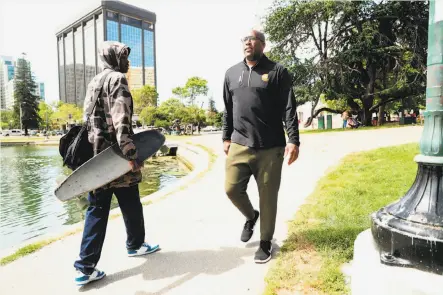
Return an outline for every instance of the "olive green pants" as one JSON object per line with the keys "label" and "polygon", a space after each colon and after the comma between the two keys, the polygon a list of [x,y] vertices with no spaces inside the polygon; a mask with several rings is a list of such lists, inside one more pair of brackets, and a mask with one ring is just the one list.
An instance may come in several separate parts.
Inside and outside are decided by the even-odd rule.
{"label": "olive green pants", "polygon": [[284,147],[277,147],[266,149],[256,149],[232,143],[230,147],[226,161],[225,189],[227,195],[233,203],[248,220],[254,218],[254,209],[246,191],[251,175],[254,175],[258,188],[259,195],[260,227],[260,239],[269,241],[272,240],[275,228],[275,224],[277,209],[278,192],[280,187],[282,166],[284,158]]}

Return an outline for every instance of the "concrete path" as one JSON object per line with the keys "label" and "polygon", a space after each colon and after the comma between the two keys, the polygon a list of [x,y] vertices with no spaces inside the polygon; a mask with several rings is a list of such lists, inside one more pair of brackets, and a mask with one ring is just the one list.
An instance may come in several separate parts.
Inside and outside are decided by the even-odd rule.
{"label": "concrete path", "polygon": [[[144,208],[147,242],[160,243],[162,250],[156,254],[135,258],[127,258],[125,250],[125,228],[121,217],[110,221],[101,260],[98,267],[107,273],[107,277],[102,280],[81,288],[76,287],[73,281],[75,273],[72,265],[78,254],[81,234],[74,235],[52,244],[33,254],[0,268],[0,294],[77,294],[82,291],[91,294],[131,294],[140,295],[157,294],[204,295],[215,294],[262,294],[265,286],[264,277],[274,260],[264,265],[255,264],[253,259],[259,240],[259,222],[251,242],[245,244],[240,241],[240,234],[245,220],[225,196],[223,187],[225,158],[222,152],[221,134],[196,137],[197,142],[213,148],[220,156],[212,169],[202,180],[185,190],[170,196],[164,200]],[[298,207],[313,190],[317,181],[328,168],[336,164],[345,155],[352,152],[418,141],[423,127],[404,127],[404,128],[367,131],[312,134],[301,134],[300,159],[290,167],[284,166],[279,202],[274,249],[283,244],[287,231],[287,221],[293,218]],[[255,182],[252,177],[249,187],[249,192],[253,206],[258,206],[258,196]]]}

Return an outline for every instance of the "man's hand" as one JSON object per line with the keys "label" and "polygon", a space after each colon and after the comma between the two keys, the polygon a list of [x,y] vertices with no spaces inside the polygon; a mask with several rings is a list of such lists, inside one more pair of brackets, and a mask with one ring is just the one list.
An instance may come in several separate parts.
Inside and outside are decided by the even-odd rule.
{"label": "man's hand", "polygon": [[229,140],[227,140],[223,142],[224,147],[224,151],[227,156],[228,154],[231,143],[231,141]]}
{"label": "man's hand", "polygon": [[299,153],[299,147],[294,144],[290,143],[288,143],[285,148],[285,151],[284,156],[285,158],[288,154],[289,155],[288,160],[288,165],[290,165],[295,161],[297,160]]}
{"label": "man's hand", "polygon": [[139,163],[135,160],[133,160],[129,162],[132,170],[132,172],[136,172],[140,170],[143,166],[144,168],[144,162],[140,163]]}

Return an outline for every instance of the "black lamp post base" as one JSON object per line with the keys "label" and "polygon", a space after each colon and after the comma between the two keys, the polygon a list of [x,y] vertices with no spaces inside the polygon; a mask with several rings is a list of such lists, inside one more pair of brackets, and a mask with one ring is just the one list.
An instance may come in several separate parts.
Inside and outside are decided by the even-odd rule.
{"label": "black lamp post base", "polygon": [[372,224],[371,228],[372,234],[379,248],[381,263],[392,266],[409,267],[418,269],[438,274],[443,274],[443,195],[442,166],[433,164],[420,163],[415,181],[404,197],[397,202],[381,209],[372,215]]}

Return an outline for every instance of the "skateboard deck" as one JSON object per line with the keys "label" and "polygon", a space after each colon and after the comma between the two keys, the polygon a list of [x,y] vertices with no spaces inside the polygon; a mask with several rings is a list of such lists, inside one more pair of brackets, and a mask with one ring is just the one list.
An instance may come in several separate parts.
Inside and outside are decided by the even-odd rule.
{"label": "skateboard deck", "polygon": [[[55,190],[55,196],[60,200],[64,202],[99,188],[108,183],[131,171],[130,163],[123,155],[117,143],[115,143],[95,156],[72,172],[65,180],[61,182]],[[142,162],[154,155],[163,145],[165,141],[164,135],[155,130],[143,131],[133,135],[132,139],[137,149],[138,155],[138,161]]]}

